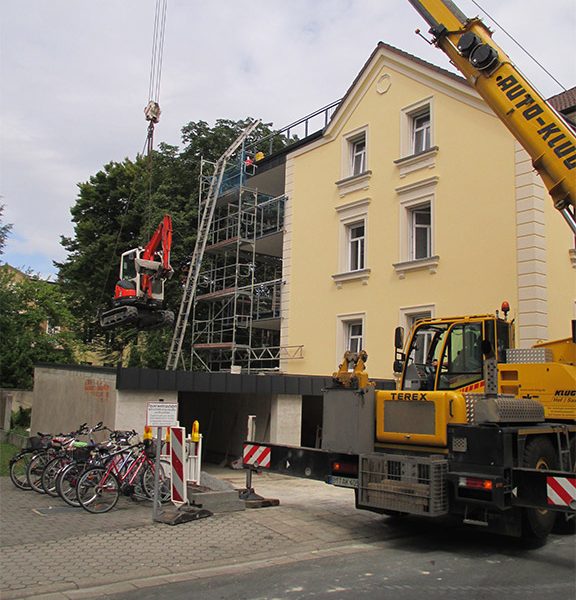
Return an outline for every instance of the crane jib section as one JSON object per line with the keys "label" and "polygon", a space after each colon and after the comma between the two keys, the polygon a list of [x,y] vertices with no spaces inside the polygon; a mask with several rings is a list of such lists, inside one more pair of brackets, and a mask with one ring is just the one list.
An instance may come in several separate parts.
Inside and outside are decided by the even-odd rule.
{"label": "crane jib section", "polygon": [[408,0],[428,23],[436,45],[444,52],[528,153],[555,205],[576,235],[576,135],[561,115],[557,113],[522,75],[507,55],[492,39],[492,33],[480,19],[466,17],[451,0]]}
{"label": "crane jib section", "polygon": [[535,101],[531,95],[513,74],[506,77],[497,78],[497,86],[506,96],[510,101],[514,101],[515,109],[522,109],[521,115],[528,123],[534,119],[537,125],[536,132],[553,150],[555,155],[559,158],[568,170],[576,168],[576,147],[573,134],[571,139],[559,124],[555,122],[546,123],[545,109]]}

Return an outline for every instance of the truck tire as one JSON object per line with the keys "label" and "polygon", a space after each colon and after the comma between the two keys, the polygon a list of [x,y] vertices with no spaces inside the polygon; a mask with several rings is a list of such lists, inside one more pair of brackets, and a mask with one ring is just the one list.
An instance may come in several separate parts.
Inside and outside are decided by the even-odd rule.
{"label": "truck tire", "polygon": [[[532,546],[537,546],[543,544],[554,526],[557,515],[555,512],[543,509],[525,508],[523,512],[522,535],[523,539]],[[554,470],[558,468],[558,456],[550,440],[544,437],[536,437],[527,442],[524,452],[523,459],[523,467],[539,469]]]}

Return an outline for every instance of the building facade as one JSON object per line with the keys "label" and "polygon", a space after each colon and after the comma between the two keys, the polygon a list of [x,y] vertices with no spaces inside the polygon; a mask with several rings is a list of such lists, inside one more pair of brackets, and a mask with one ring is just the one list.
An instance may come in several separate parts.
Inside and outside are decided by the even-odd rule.
{"label": "building facade", "polygon": [[369,356],[368,370],[372,376],[391,377],[393,357],[393,331],[398,324],[408,328],[419,318],[495,312],[506,299],[517,325],[517,344],[526,347],[542,339],[568,337],[571,318],[575,317],[576,275],[571,232],[555,209],[539,177],[534,173],[528,156],[468,83],[462,78],[380,42],[353,83],[320,137],[287,154],[285,170],[285,231],[283,241],[283,269],[281,346],[302,346],[302,360],[281,362],[281,371],[308,374],[331,373],[347,349],[367,349]]}

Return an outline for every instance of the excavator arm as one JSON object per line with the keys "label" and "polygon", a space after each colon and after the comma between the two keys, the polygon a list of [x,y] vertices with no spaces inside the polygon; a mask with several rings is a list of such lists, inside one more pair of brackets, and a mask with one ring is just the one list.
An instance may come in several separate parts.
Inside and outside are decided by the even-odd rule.
{"label": "excavator arm", "polygon": [[492,39],[492,33],[479,18],[467,18],[451,0],[408,0],[428,23],[436,46],[443,50],[532,158],[533,165],[540,175],[555,204],[576,236],[576,135],[563,119],[521,74],[504,51]]}

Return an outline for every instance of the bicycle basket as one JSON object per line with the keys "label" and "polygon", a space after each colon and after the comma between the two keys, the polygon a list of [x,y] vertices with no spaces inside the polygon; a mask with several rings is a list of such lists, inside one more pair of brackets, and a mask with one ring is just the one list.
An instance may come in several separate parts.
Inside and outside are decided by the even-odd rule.
{"label": "bicycle basket", "polygon": [[47,446],[42,437],[38,436],[35,436],[28,438],[27,444],[27,448],[32,449],[41,449],[46,447]]}
{"label": "bicycle basket", "polygon": [[88,460],[91,454],[92,446],[87,446],[85,447],[77,447],[73,449],[72,454],[74,460],[80,462],[84,462]]}

